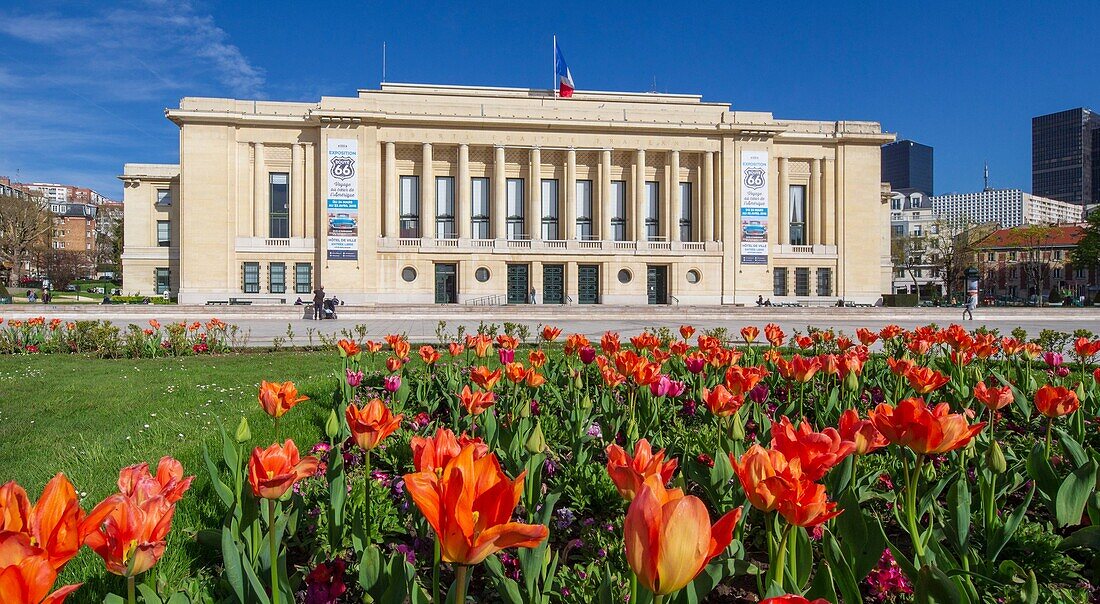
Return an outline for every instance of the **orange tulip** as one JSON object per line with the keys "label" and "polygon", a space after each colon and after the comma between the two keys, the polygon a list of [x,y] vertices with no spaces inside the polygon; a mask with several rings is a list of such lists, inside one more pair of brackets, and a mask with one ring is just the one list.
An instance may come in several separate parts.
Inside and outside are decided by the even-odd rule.
{"label": "orange tulip", "polygon": [[945,385],[950,382],[950,377],[928,367],[914,367],[907,372],[905,376],[910,386],[919,394],[927,394]]}
{"label": "orange tulip", "polygon": [[57,572],[51,564],[48,555],[38,548],[31,545],[28,536],[20,533],[0,533],[0,602],[7,604],[61,604],[67,596],[79,588],[82,584],[68,585],[50,593],[56,580]]}
{"label": "orange tulip", "polygon": [[390,373],[396,373],[402,368],[404,364],[403,360],[399,357],[394,356],[392,357],[387,357],[385,363],[386,370]]}
{"label": "orange tulip", "polygon": [[484,390],[489,391],[493,390],[501,378],[503,373],[501,369],[491,371],[485,366],[479,366],[471,370],[470,377],[473,382]]}
{"label": "orange tulip", "polygon": [[345,415],[348,426],[357,445],[364,450],[369,451],[377,447],[379,443],[390,435],[399,427],[404,415],[400,414],[395,417],[382,400],[375,398],[361,408],[352,403],[347,406]]}
{"label": "orange tulip", "polygon": [[603,351],[608,355],[612,355],[618,352],[621,348],[619,335],[620,334],[608,331],[602,336],[600,344]]}
{"label": "orange tulip", "polygon": [[983,381],[979,381],[974,387],[973,392],[975,398],[989,409],[995,411],[1000,409],[1011,403],[1014,399],[1011,387],[1007,386],[999,387],[987,387]]}
{"label": "orange tulip", "polygon": [[856,334],[861,343],[866,346],[870,346],[876,342],[879,338],[877,334],[865,328],[857,328]]}
{"label": "orange tulip", "polygon": [[525,377],[525,382],[528,388],[538,388],[546,382],[546,378],[535,369],[532,368],[527,370]]}
{"label": "orange tulip", "polygon": [[573,333],[567,336],[564,350],[567,355],[575,354],[583,348],[588,347],[590,343],[588,338],[582,334]]}
{"label": "orange tulip", "polygon": [[559,337],[561,333],[561,329],[556,327],[548,326],[544,326],[542,330],[542,339],[547,342],[551,342],[555,340]]}
{"label": "orange tulip", "polygon": [[369,353],[374,354],[378,352],[382,349],[382,343],[369,340],[365,344],[365,348]]}
{"label": "orange tulip", "polygon": [[124,498],[106,519],[99,530],[91,533],[86,540],[87,545],[104,560],[107,570],[114,574],[127,577],[141,574],[154,566],[162,556],[166,547],[166,537],[170,529],[176,505],[167,503],[162,494],[140,503],[135,498]]}
{"label": "orange tulip", "polygon": [[667,490],[658,476],[651,476],[645,481],[643,489],[632,502],[628,510],[623,529],[627,561],[638,578],[639,583],[658,596],[676,592],[694,580],[710,561],[728,547],[742,512],[740,507],[722,516],[712,527],[706,507],[698,497],[684,495],[680,489]]}
{"label": "orange tulip", "polygon": [[418,353],[423,362],[427,365],[431,365],[437,362],[441,359],[441,354],[433,346],[425,345],[418,348]]}
{"label": "orange tulip", "polygon": [[918,454],[930,454],[945,453],[966,446],[970,441],[984,426],[984,422],[968,426],[965,416],[961,414],[950,414],[948,403],[942,403],[931,409],[922,398],[911,398],[903,400],[895,407],[883,402],[869,412],[869,416],[876,429],[891,443],[908,447]]}
{"label": "orange tulip", "polygon": [[764,328],[765,337],[773,347],[777,347],[782,346],[785,339],[785,334],[781,328],[777,324],[769,323]]}
{"label": "orange tulip", "polygon": [[608,387],[614,388],[625,382],[626,378],[611,368],[601,369],[601,376]]}
{"label": "orange tulip", "polygon": [[910,370],[917,367],[916,362],[907,357],[896,359],[887,357],[886,362],[891,372],[897,376],[903,377],[907,375]]}
{"label": "orange tulip", "polygon": [[257,497],[267,499],[280,499],[298,480],[310,476],[315,472],[319,462],[317,458],[310,456],[301,458],[298,449],[292,440],[287,439],[282,446],[275,442],[266,449],[257,446],[252,452],[249,463],[249,480],[253,493]]}
{"label": "orange tulip", "polygon": [[512,482],[504,473],[495,455],[491,454],[475,459],[475,447],[467,446],[441,470],[406,474],[404,478],[409,495],[437,534],[442,561],[465,565],[477,564],[493,553],[510,547],[536,547],[549,536],[547,526],[539,524],[535,525],[512,522],[511,517],[523,491],[524,472]]}
{"label": "orange tulip", "polygon": [[759,330],[756,326],[748,325],[750,326],[745,326],[740,329],[740,333],[742,337],[747,344],[751,344],[755,341],[759,334]]}
{"label": "orange tulip", "polygon": [[402,339],[393,343],[391,346],[395,356],[403,360],[408,358],[411,348],[411,344],[407,341]]}
{"label": "orange tulip", "polygon": [[737,412],[743,404],[744,400],[743,396],[731,394],[723,385],[719,384],[712,390],[703,387],[701,393],[702,399],[713,414],[720,417],[725,417],[730,416]]}
{"label": "orange tulip", "polygon": [[507,363],[504,369],[504,376],[510,381],[514,383],[519,383],[523,382],[526,376],[526,368],[522,363],[518,362]]}
{"label": "orange tulip", "polygon": [[479,336],[473,339],[473,346],[476,356],[483,359],[493,347],[493,341],[487,336]]}
{"label": "orange tulip", "polygon": [[796,335],[794,341],[798,347],[802,349],[806,349],[812,347],[815,341],[809,336]]}
{"label": "orange tulip", "polygon": [[532,350],[528,356],[528,360],[532,367],[539,368],[543,367],[546,363],[548,359],[546,353],[540,350]]}
{"label": "orange tulip", "polygon": [[821,366],[821,371],[828,375],[837,375],[840,373],[839,364],[839,357],[835,354],[821,354],[816,357]]}
{"label": "orange tulip", "polygon": [[23,534],[31,546],[40,551],[53,570],[58,571],[77,554],[85,539],[120,502],[120,497],[109,498],[101,503],[88,515],[81,509],[74,487],[62,473],[58,473],[46,485],[39,499],[32,508],[26,492],[20,485],[12,481],[0,487],[0,534]]}
{"label": "orange tulip", "polygon": [[1055,418],[1070,414],[1077,410],[1080,405],[1079,400],[1075,392],[1062,386],[1054,386],[1047,384],[1042,387],[1036,392],[1034,402],[1037,409],[1040,413],[1049,418]]}
{"label": "orange tulip", "polygon": [[809,381],[822,367],[821,359],[814,357],[803,357],[797,354],[791,358],[791,376],[794,380],[804,383]]}
{"label": "orange tulip", "polygon": [[744,395],[755,388],[760,381],[769,374],[768,370],[761,366],[744,367],[738,366],[732,366],[726,371],[725,378],[725,386],[733,395]]}
{"label": "orange tulip", "polygon": [[839,515],[842,511],[837,509],[837,504],[827,500],[826,490],[825,486],[808,480],[800,480],[793,483],[780,500],[777,510],[787,523],[796,526],[808,528],[815,527]]}
{"label": "orange tulip", "polygon": [[783,453],[773,449],[766,449],[755,443],[738,459],[733,453],[729,454],[730,461],[750,504],[764,512],[771,512],[778,508],[780,500],[794,483],[802,479],[800,466],[797,462],[789,461]]}
{"label": "orange tulip", "polygon": [[337,343],[342,357],[356,357],[361,353],[361,349],[358,343],[353,340],[341,339]]}
{"label": "orange tulip", "polygon": [[457,342],[453,342],[448,344],[448,349],[449,353],[452,357],[456,357],[460,355],[465,350],[465,346],[462,344]]}
{"label": "orange tulip", "polygon": [[488,446],[479,438],[463,434],[457,438],[453,432],[445,428],[439,428],[433,438],[413,436],[409,444],[412,450],[414,467],[417,472],[433,472],[440,471],[466,447],[470,446],[474,447],[473,455],[476,460],[489,454]]}
{"label": "orange tulip", "polygon": [[[461,405],[466,409],[467,413],[474,416],[479,415],[495,403],[495,394],[488,390],[473,392],[467,384],[460,393],[459,398]],[[498,376],[499,378],[499,370],[497,370]]]}
{"label": "orange tulip", "polygon": [[1005,336],[1001,338],[1000,345],[1002,352],[1007,356],[1012,356],[1023,351],[1024,344],[1014,337]]}
{"label": "orange tulip", "polygon": [[696,331],[694,327],[689,325],[681,325],[679,328],[679,332],[681,336],[684,340],[689,340]]}
{"label": "orange tulip", "polygon": [[889,444],[885,438],[874,426],[870,420],[860,419],[855,409],[847,409],[841,414],[838,424],[838,432],[843,440],[853,443],[855,454],[864,455],[884,447]]}
{"label": "orange tulip", "polygon": [[157,496],[163,496],[166,504],[174,504],[180,500],[192,484],[195,476],[185,477],[182,464],[177,460],[169,456],[163,456],[159,462],[155,476],[151,474],[147,462],[126,467],[120,470],[119,478],[117,483],[120,495],[134,500],[140,505]]}
{"label": "orange tulip", "polygon": [[879,335],[882,339],[887,340],[893,339],[902,333],[902,328],[896,324],[892,324],[884,327],[880,330]]}
{"label": "orange tulip", "polygon": [[819,480],[846,457],[855,451],[855,444],[842,439],[838,431],[833,428],[826,428],[821,432],[814,432],[806,419],[802,420],[796,430],[787,417],[783,415],[779,422],[773,422],[771,430],[772,438],[771,447],[780,452],[789,460],[798,460],[803,474],[811,481]]}
{"label": "orange tulip", "polygon": [[292,381],[280,382],[272,382],[262,381],[260,387],[258,398],[263,409],[273,418],[279,418],[296,405],[310,399],[305,396],[299,396],[295,385]]}
{"label": "orange tulip", "polygon": [[403,340],[403,336],[399,334],[389,334],[383,337],[384,342],[392,348],[399,342]]}
{"label": "orange tulip", "polygon": [[621,447],[613,443],[607,447],[606,452],[608,460],[606,469],[620,494],[627,501],[633,500],[649,476],[656,475],[660,477],[662,484],[669,482],[678,464],[677,459],[664,460],[665,452],[660,450],[654,453],[649,442],[643,438],[636,443],[633,457]]}
{"label": "orange tulip", "polygon": [[650,332],[644,332],[636,336],[629,339],[636,350],[653,350],[660,346],[660,340]]}
{"label": "orange tulip", "polygon": [[683,357],[691,347],[686,341],[677,341],[669,344],[669,352],[671,356]]}

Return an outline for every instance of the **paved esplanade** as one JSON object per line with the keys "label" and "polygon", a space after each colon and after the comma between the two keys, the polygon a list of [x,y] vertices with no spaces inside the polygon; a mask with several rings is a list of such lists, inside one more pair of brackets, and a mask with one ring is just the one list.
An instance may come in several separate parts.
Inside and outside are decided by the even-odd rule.
{"label": "paved esplanade", "polygon": [[876,330],[892,322],[908,329],[934,322],[942,327],[957,322],[971,329],[982,326],[1008,334],[1014,327],[1023,327],[1032,338],[1045,328],[1067,332],[1082,328],[1100,333],[1100,308],[978,308],[973,321],[961,321],[961,308],[785,308],[609,306],[552,306],[548,305],[492,307],[417,305],[409,306],[340,307],[338,320],[317,321],[302,319],[307,307],[285,306],[50,306],[20,304],[0,307],[0,319],[23,319],[35,316],[66,319],[106,319],[121,325],[132,323],[146,328],[149,318],[162,322],[203,321],[215,316],[249,334],[248,346],[271,346],[275,337],[286,337],[289,324],[295,337],[284,345],[308,345],[310,329],[314,330],[313,344],[319,343],[318,333],[339,336],[343,330],[352,330],[358,325],[365,325],[367,337],[376,340],[389,333],[404,333],[415,343],[435,343],[438,321],[447,321],[447,329],[452,335],[460,324],[466,326],[467,333],[475,332],[480,323],[522,323],[531,327],[533,338],[538,325],[560,326],[564,334],[578,332],[597,337],[609,329],[630,337],[648,328],[665,326],[675,330],[680,324],[690,324],[700,330],[726,326],[735,338],[740,326],[777,323],[789,334],[796,330],[805,331],[807,326],[832,327],[853,337],[858,326]]}

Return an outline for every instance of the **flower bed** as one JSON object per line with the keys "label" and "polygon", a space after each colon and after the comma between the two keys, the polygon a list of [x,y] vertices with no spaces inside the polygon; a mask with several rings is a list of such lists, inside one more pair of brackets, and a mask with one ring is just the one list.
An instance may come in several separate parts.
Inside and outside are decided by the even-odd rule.
{"label": "flower bed", "polygon": [[216,318],[203,322],[163,324],[152,318],[144,328],[131,324],[122,329],[108,321],[96,320],[66,321],[56,318],[48,320],[41,316],[24,320],[0,318],[0,354],[20,354],[82,353],[105,358],[144,358],[223,353],[234,349],[239,329]]}
{"label": "flower bed", "polygon": [[[450,336],[438,346],[414,346],[397,334],[382,342],[341,340],[332,400],[305,402],[292,383],[261,383],[258,400],[274,423],[276,443],[255,443],[245,420],[208,451],[206,474],[186,496],[209,496],[223,520],[218,530],[201,530],[197,538],[220,556],[218,583],[203,586],[217,600],[248,602],[444,602],[888,602],[1089,601],[1100,531],[1096,416],[1100,405],[1100,340],[1080,336],[1067,356],[1018,337],[948,328],[858,330],[854,339],[822,329],[791,336],[772,325],[744,328],[736,344],[683,326],[678,336],[647,332],[626,342],[610,332],[598,342],[545,327],[532,347],[509,335]],[[172,506],[191,483],[170,459],[154,476],[140,467],[123,469],[118,492],[87,515],[75,508],[62,550],[34,532],[31,509],[11,482],[0,495],[0,569],[46,595],[64,559],[86,542],[122,580],[118,593],[133,589],[148,600],[195,601],[196,594],[168,593],[142,578],[162,554]],[[280,419],[303,403],[331,407],[321,441],[303,450],[278,438]],[[156,530],[125,533],[136,518],[148,518]],[[39,501],[58,501],[56,484]],[[29,601],[0,590],[0,601]]]}

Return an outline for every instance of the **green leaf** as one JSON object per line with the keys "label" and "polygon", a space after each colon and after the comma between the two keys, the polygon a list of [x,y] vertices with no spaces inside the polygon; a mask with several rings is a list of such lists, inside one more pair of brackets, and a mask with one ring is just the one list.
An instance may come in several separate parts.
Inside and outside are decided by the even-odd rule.
{"label": "green leaf", "polygon": [[122,597],[116,594],[111,593],[106,596],[103,601],[103,604],[126,604],[126,600]]}
{"label": "green leaf", "polygon": [[370,592],[377,583],[381,573],[381,552],[377,545],[371,544],[362,550],[360,560],[358,579],[360,585],[365,591]]}
{"label": "green leaf", "polygon": [[834,587],[834,580],[830,564],[820,564],[814,574],[813,581],[805,595],[808,599],[812,598],[814,599],[823,598],[834,604],[837,602],[837,597]]}
{"label": "green leaf", "polygon": [[241,566],[241,555],[231,530],[228,526],[224,526],[221,533],[221,544],[225,578],[229,584],[238,602],[245,602],[245,594],[244,575]]}
{"label": "green leaf", "polygon": [[206,444],[203,442],[203,455],[210,479],[215,491],[218,496],[226,506],[232,508],[235,503],[235,499],[234,495],[227,485],[221,480],[221,473],[210,457]]}
{"label": "green leaf", "polygon": [[1055,515],[1059,525],[1063,527],[1078,524],[1084,512],[1085,506],[1096,485],[1096,475],[1097,465],[1095,461],[1091,461],[1080,467],[1067,476],[1059,488],[1055,500]]}
{"label": "green leaf", "polygon": [[136,585],[138,593],[139,591],[146,604],[160,604],[162,600],[153,588],[147,584],[143,583],[140,583]]}
{"label": "green leaf", "polygon": [[1011,538],[1019,526],[1023,519],[1036,491],[1036,484],[1033,483],[1028,494],[1022,503],[1015,509],[1008,516],[1003,527],[996,532],[995,538],[989,540],[987,547],[987,559],[989,563],[994,562],[1003,548]]}
{"label": "green leaf", "polygon": [[605,567],[605,571],[599,587],[597,591],[598,604],[617,604],[612,587],[612,579],[611,572],[609,567]]}
{"label": "green leaf", "polygon": [[1088,526],[1073,533],[1061,541],[1057,548],[1060,550],[1082,547],[1100,551],[1100,526]]}
{"label": "green leaf", "polygon": [[1077,441],[1071,437],[1068,433],[1059,428],[1054,431],[1057,434],[1062,445],[1067,454],[1072,458],[1075,466],[1079,467],[1086,464],[1089,459],[1088,455]]}
{"label": "green leaf", "polygon": [[1044,445],[1038,442],[1033,448],[1028,458],[1026,466],[1028,475],[1033,479],[1040,493],[1053,502],[1061,483],[1046,457]]}
{"label": "green leaf", "polygon": [[997,380],[1001,382],[1002,386],[1008,386],[1013,394],[1014,404],[1026,421],[1029,420],[1031,415],[1032,407],[1031,401],[1021,392],[1019,388],[1007,380],[996,371],[991,371],[992,375],[997,378]]}
{"label": "green leaf", "polygon": [[936,567],[931,565],[925,565],[920,569],[914,590],[915,600],[918,604],[966,604],[968,599],[953,580]]}
{"label": "green leaf", "polygon": [[823,550],[826,560],[831,569],[831,576],[845,603],[851,602],[860,603],[862,599],[859,589],[859,580],[850,566],[834,534],[828,530]]}
{"label": "green leaf", "polygon": [[887,546],[885,534],[878,518],[871,515],[860,507],[857,496],[849,490],[841,496],[838,503],[844,511],[836,520],[836,534],[839,538],[839,543],[849,561],[851,571],[857,582],[862,581],[871,571],[878,562]]}
{"label": "green leaf", "polygon": [[969,548],[969,533],[971,521],[971,497],[968,483],[965,478],[960,478],[954,482],[948,492],[946,510],[950,520],[945,527],[952,544],[960,554],[965,554]]}

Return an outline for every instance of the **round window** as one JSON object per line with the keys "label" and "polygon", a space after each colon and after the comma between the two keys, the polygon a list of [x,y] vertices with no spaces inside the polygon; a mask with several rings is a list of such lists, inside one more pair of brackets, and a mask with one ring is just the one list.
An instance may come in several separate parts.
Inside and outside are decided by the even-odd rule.
{"label": "round window", "polygon": [[632,278],[631,272],[627,269],[621,269],[618,273],[617,277],[619,282],[623,284],[626,284],[630,282]]}
{"label": "round window", "polygon": [[692,269],[687,272],[686,277],[688,283],[694,284],[698,283],[701,279],[701,275],[699,271],[695,269]]}
{"label": "round window", "polygon": [[403,269],[401,275],[403,280],[407,282],[413,282],[417,277],[417,271],[413,267],[409,266]]}
{"label": "round window", "polygon": [[475,279],[479,282],[487,282],[490,278],[490,273],[488,269],[484,267],[478,267],[475,272]]}

